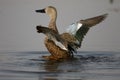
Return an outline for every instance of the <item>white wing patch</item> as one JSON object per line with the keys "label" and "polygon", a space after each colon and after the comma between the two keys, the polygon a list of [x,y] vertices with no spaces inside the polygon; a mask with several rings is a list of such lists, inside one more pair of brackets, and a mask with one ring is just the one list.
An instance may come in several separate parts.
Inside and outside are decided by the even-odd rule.
{"label": "white wing patch", "polygon": [[61,43],[57,41],[54,41],[56,42],[54,43],[62,49],[68,51],[68,49]]}
{"label": "white wing patch", "polygon": [[61,43],[54,38],[51,39],[55,42],[55,44],[61,48],[62,49],[68,51],[68,49]]}
{"label": "white wing patch", "polygon": [[61,42],[57,41],[55,37],[50,34],[47,34],[49,40],[50,39],[51,40],[58,46],[62,49],[68,51],[68,50]]}
{"label": "white wing patch", "polygon": [[82,25],[81,23],[73,23],[72,25],[68,26],[67,30],[65,31],[73,35],[75,35],[78,30]]}

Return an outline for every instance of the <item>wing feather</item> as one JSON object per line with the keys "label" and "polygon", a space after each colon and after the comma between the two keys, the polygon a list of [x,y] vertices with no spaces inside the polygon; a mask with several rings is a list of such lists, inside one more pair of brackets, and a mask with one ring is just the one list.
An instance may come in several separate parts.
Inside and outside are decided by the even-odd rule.
{"label": "wing feather", "polygon": [[[76,47],[76,49],[82,46],[81,45],[84,37],[87,33],[89,31],[90,27],[95,26],[97,24],[101,22],[107,17],[108,14],[103,14],[104,15],[97,16],[92,18],[89,18],[84,20],[80,20],[80,21],[78,21],[77,23],[75,23],[69,26],[69,27],[66,32],[69,33],[70,35],[76,39],[76,43],[74,45]],[[75,43],[72,40],[71,42]],[[79,43],[78,43],[79,42]],[[77,43],[77,44],[76,44]]]}

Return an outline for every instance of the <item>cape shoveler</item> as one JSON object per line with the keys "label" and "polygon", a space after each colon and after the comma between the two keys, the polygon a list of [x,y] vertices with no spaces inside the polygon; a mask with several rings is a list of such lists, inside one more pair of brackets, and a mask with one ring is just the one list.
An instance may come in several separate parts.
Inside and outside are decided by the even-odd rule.
{"label": "cape shoveler", "polygon": [[75,23],[71,24],[65,32],[61,34],[60,35],[56,26],[57,11],[55,7],[51,6],[47,6],[49,7],[43,9],[37,10],[35,11],[38,13],[45,13],[50,17],[50,21],[48,27],[41,26],[37,26],[36,28],[38,33],[43,33],[47,36],[46,37],[44,41],[46,47],[51,54],[50,56],[45,56],[43,57],[49,60],[55,60],[64,59],[68,59],[73,57],[73,53],[75,52],[76,54],[76,50],[81,47],[81,43],[82,43],[84,37],[88,31],[92,26],[94,26],[102,21],[106,18],[107,14],[100,15],[95,17],[82,20],[79,21]]}

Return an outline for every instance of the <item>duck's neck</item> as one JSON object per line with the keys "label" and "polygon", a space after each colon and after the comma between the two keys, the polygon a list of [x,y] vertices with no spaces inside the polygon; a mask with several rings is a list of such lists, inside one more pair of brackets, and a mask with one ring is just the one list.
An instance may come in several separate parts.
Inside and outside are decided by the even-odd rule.
{"label": "duck's neck", "polygon": [[57,33],[58,31],[56,24],[57,14],[52,15],[50,17],[50,21],[48,26],[50,26],[48,27],[56,31]]}

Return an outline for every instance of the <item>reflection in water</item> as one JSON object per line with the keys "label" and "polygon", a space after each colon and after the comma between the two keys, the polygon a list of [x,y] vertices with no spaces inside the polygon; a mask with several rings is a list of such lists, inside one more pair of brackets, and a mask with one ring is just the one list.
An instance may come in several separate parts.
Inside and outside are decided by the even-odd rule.
{"label": "reflection in water", "polygon": [[90,51],[92,52],[79,52],[76,56],[75,55],[76,59],[65,61],[58,61],[60,62],[54,61],[47,61],[40,57],[38,56],[47,55],[50,53],[44,52],[8,52],[0,53],[0,80],[70,80],[68,79],[73,80],[119,80],[120,78],[120,56],[119,52],[94,52]]}
{"label": "reflection in water", "polygon": [[[45,71],[49,73],[50,72],[53,74],[51,75],[46,76],[48,77],[44,77],[44,80],[59,80],[57,79],[58,75],[57,73],[56,75],[56,72],[59,73],[58,66],[59,66],[59,62],[49,61],[45,61],[44,65],[44,69],[47,70]],[[41,80],[41,77],[38,79]]]}
{"label": "reflection in water", "polygon": [[48,72],[59,72],[58,67],[60,63],[61,62],[50,61],[46,61],[44,64],[45,70]]}
{"label": "reflection in water", "polygon": [[[65,62],[61,61],[62,62],[58,61],[46,61],[44,64],[44,68],[46,71],[47,72],[53,73],[53,74],[46,77],[45,78],[44,80],[57,80],[62,79],[62,80],[66,77],[64,76],[63,74],[67,75],[66,74],[72,75],[71,74],[71,73],[80,72],[84,70],[83,68],[84,68],[81,64],[81,62],[79,60],[73,59],[74,60],[63,61]],[[83,80],[83,79],[79,77],[79,80]],[[67,77],[65,78],[68,79],[69,79],[69,77]],[[77,64],[78,62],[79,61],[79,64]],[[39,79],[41,80],[41,78]],[[75,79],[74,77],[73,79]]]}

